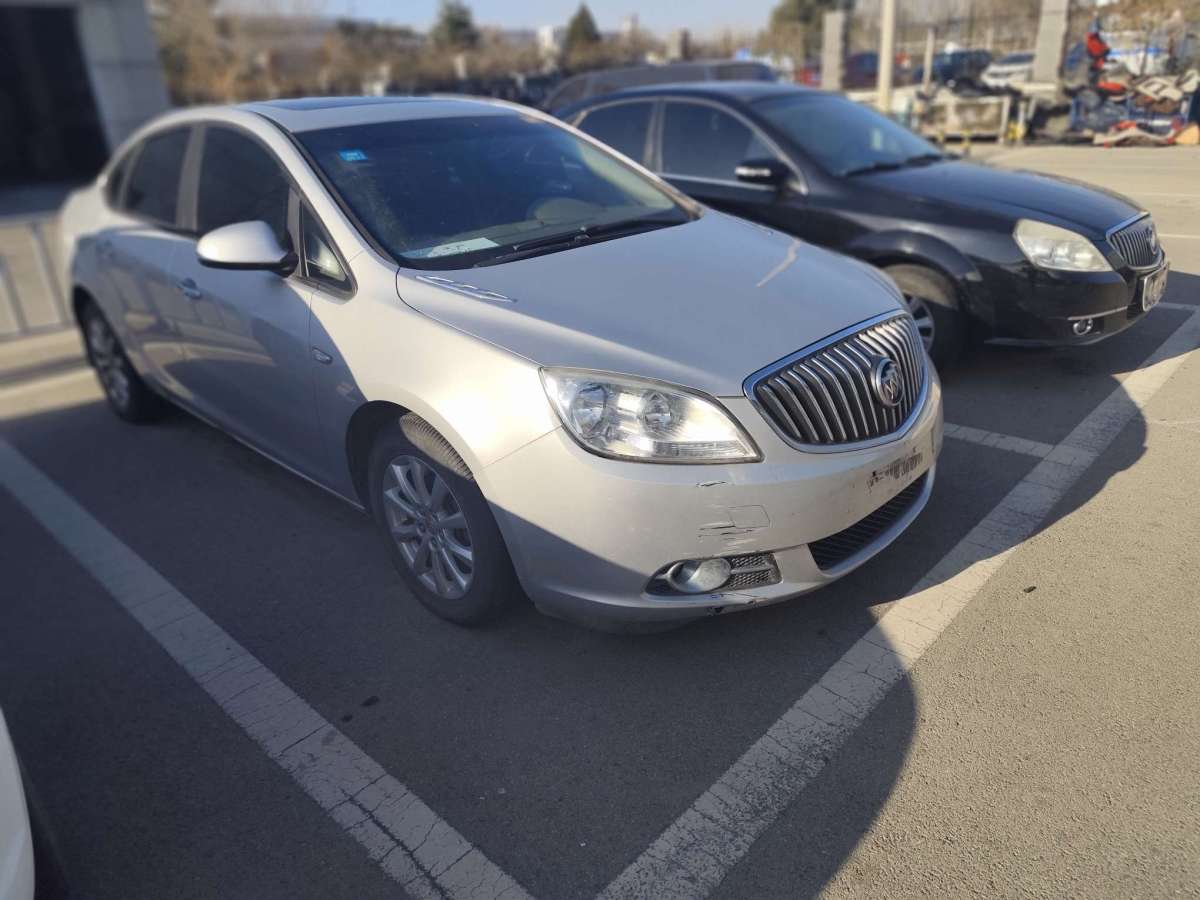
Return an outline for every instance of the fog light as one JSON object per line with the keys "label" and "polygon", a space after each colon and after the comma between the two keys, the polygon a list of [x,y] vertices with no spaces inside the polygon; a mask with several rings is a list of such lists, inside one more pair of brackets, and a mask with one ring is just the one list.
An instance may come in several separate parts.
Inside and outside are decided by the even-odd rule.
{"label": "fog light", "polygon": [[672,588],[682,593],[699,594],[715,591],[728,581],[732,568],[727,560],[719,558],[700,560],[689,560],[675,564],[667,573],[666,580]]}
{"label": "fog light", "polygon": [[1072,327],[1073,331],[1076,336],[1084,336],[1092,332],[1094,325],[1094,321],[1091,317],[1085,319],[1077,320],[1072,323]]}

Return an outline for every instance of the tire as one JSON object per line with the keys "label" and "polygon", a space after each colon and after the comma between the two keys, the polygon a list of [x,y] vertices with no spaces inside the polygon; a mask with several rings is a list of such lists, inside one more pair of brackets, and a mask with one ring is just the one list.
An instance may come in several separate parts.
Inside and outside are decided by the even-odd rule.
{"label": "tire", "polygon": [[896,283],[904,295],[910,312],[916,321],[928,354],[937,368],[943,370],[954,362],[963,352],[967,339],[967,325],[964,313],[959,306],[953,284],[941,274],[924,266],[903,264],[888,266],[883,269]]}
{"label": "tire", "polygon": [[444,619],[465,626],[481,625],[498,617],[519,591],[511,560],[489,505],[463,460],[431,425],[414,414],[407,414],[378,434],[370,452],[368,478],[371,513],[400,575],[427,610]]}
{"label": "tire", "polygon": [[88,360],[95,370],[110,407],[116,415],[126,421],[139,424],[151,422],[161,418],[166,409],[166,402],[149,388],[131,365],[116,335],[95,303],[89,303],[82,311],[80,321]]}

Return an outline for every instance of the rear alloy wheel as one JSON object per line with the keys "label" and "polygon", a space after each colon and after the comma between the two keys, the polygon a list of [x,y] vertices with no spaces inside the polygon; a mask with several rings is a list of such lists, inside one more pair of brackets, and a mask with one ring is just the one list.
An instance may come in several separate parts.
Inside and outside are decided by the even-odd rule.
{"label": "rear alloy wheel", "polygon": [[427,609],[444,619],[465,625],[483,624],[503,611],[519,591],[509,555],[490,507],[464,461],[431,425],[411,413],[381,432],[372,446],[368,467],[371,511],[399,573]]}
{"label": "rear alloy wheel", "polygon": [[895,282],[903,294],[907,309],[913,317],[927,354],[938,369],[943,369],[957,359],[964,349],[967,335],[966,319],[958,304],[956,292],[952,283],[938,272],[923,266],[902,264],[890,266],[883,269]]}
{"label": "rear alloy wheel", "polygon": [[110,406],[117,415],[127,421],[137,423],[149,422],[160,417],[165,407],[165,402],[148,388],[129,362],[116,335],[100,311],[93,305],[88,305],[82,313],[82,326],[89,360],[96,372]]}

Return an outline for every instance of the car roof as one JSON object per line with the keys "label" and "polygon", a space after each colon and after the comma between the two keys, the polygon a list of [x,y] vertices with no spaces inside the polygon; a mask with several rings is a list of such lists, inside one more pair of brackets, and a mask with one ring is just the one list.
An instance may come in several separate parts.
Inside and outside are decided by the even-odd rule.
{"label": "car roof", "polygon": [[233,108],[255,113],[270,120],[286,130],[295,133],[337,127],[395,121],[466,116],[509,115],[518,114],[514,106],[478,98],[436,96],[422,97],[396,96],[362,96],[358,97],[315,97],[262,101],[242,104]]}
{"label": "car roof", "polygon": [[693,96],[708,99],[741,101],[747,103],[767,97],[799,93],[820,93],[815,89],[784,82],[746,81],[715,81],[672,83],[639,86],[589,98],[572,105],[571,109],[581,108],[620,98],[664,94]]}

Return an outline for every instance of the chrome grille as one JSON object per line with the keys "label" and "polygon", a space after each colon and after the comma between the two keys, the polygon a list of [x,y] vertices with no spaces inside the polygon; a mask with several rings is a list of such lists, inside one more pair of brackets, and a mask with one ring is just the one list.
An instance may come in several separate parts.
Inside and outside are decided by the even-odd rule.
{"label": "chrome grille", "polygon": [[[902,429],[922,399],[926,385],[926,357],[917,327],[908,313],[901,313],[830,339],[771,370],[750,377],[747,392],[773,426],[790,444],[805,447],[828,446],[876,442]],[[902,389],[898,404],[889,407],[883,400],[874,379],[877,368],[890,359],[897,368]]]}
{"label": "chrome grille", "polygon": [[1152,219],[1147,215],[1110,234],[1108,240],[1110,244],[1132,268],[1147,268],[1154,265],[1158,260],[1160,252],[1156,230]]}

